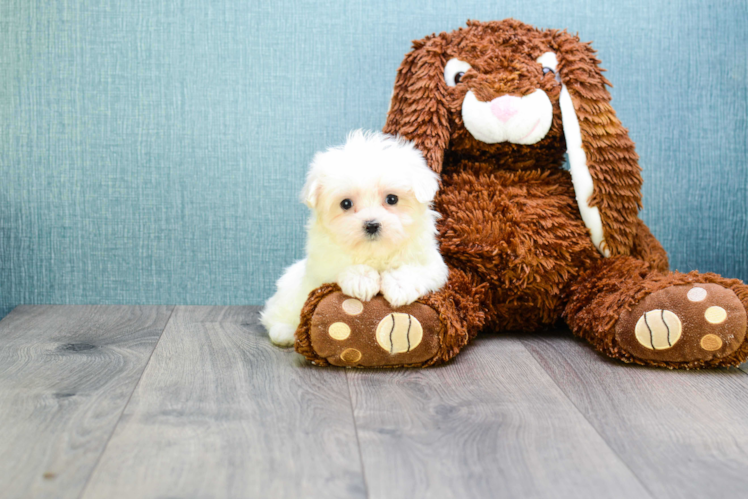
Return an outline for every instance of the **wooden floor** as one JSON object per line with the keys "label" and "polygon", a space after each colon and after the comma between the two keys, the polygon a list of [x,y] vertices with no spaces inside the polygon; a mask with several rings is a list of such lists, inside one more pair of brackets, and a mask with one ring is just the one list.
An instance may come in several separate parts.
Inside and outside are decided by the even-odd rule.
{"label": "wooden floor", "polygon": [[313,367],[291,350],[272,347],[258,323],[258,307],[21,306],[0,322],[0,497],[732,497],[748,497],[748,370],[679,372],[630,366],[607,360],[565,332],[534,335],[489,335],[479,339],[447,366],[421,370],[351,370]]}

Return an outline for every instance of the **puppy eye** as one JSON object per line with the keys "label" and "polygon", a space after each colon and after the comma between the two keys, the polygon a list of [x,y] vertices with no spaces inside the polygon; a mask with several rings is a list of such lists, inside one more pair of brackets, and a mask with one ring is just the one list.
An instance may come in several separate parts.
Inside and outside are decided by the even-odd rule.
{"label": "puppy eye", "polygon": [[340,207],[344,210],[349,210],[353,205],[352,201],[349,199],[345,199],[340,202]]}
{"label": "puppy eye", "polygon": [[386,203],[389,205],[393,205],[397,204],[398,200],[398,198],[397,196],[393,194],[390,194],[386,196]]}
{"label": "puppy eye", "polygon": [[455,58],[449,60],[445,66],[444,73],[444,79],[448,86],[453,87],[460,83],[464,75],[472,66],[468,63]]}
{"label": "puppy eye", "polygon": [[547,67],[543,67],[543,69],[542,70],[544,75],[548,74],[549,73],[555,73],[552,68]]}

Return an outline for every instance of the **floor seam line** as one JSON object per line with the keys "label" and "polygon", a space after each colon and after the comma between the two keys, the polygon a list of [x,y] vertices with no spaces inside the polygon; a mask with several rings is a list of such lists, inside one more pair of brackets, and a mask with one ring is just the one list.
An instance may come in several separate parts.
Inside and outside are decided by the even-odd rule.
{"label": "floor seam line", "polygon": [[351,415],[353,423],[360,464],[361,468],[362,478],[364,485],[365,498],[370,498],[368,485],[363,458],[362,450],[355,413],[353,405],[353,400],[351,387],[349,373],[350,369],[346,368],[345,374],[347,389],[348,387],[349,400],[349,404],[351,411]]}
{"label": "floor seam line", "polygon": [[174,305],[160,333],[152,351],[147,360],[140,375],[120,413],[114,426],[93,466],[89,475],[80,491],[78,498],[83,498],[85,491],[89,485],[90,481],[98,467],[103,456],[113,436],[121,421],[123,415],[130,403],[133,396],[141,382],[144,374],[162,338],[164,333],[170,322],[178,306]]}
{"label": "floor seam line", "polygon": [[543,371],[579,414],[588,424],[605,444],[612,453],[617,457],[620,462],[633,476],[642,487],[649,495],[653,499],[658,498],[648,487],[621,456],[602,435],[598,429],[579,408],[566,392],[556,381],[553,377],[540,362],[532,351],[533,350],[528,349],[523,340],[518,339],[523,348],[530,354],[535,362]]}

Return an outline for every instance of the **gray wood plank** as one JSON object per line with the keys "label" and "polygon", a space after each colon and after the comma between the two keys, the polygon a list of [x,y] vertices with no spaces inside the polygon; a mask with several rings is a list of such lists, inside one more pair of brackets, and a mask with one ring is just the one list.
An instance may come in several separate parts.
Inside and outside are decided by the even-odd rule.
{"label": "gray wood plank", "polygon": [[489,336],[477,340],[448,365],[425,370],[353,371],[348,372],[367,484],[371,497],[647,497],[648,493],[621,460],[617,457],[516,338],[511,336]]}
{"label": "gray wood plank", "polygon": [[365,488],[344,370],[314,368],[290,349],[281,350],[271,345],[258,321],[258,307],[177,307],[129,404],[84,493],[88,497],[364,497]]}
{"label": "gray wood plank", "polygon": [[20,306],[13,310],[0,324],[0,497],[75,497],[79,495],[116,424],[153,350],[170,314],[170,307],[100,306]]}
{"label": "gray wood plank", "polygon": [[671,371],[624,364],[599,355],[581,340],[573,339],[567,331],[544,336],[528,336],[523,339],[524,344],[605,440],[653,494],[659,497],[748,497],[748,422],[745,417],[748,413],[748,376],[740,370]]}

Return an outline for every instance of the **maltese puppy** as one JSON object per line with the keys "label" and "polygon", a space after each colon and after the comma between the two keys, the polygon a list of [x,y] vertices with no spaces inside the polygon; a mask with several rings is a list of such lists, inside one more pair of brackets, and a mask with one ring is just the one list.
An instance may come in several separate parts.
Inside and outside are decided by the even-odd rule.
{"label": "maltese puppy", "polygon": [[292,345],[302,309],[310,292],[326,283],[336,282],[344,294],[366,302],[380,292],[394,308],[412,303],[427,293],[440,289],[447,282],[448,270],[439,252],[435,222],[439,215],[429,208],[438,188],[438,177],[427,165],[420,151],[409,142],[384,134],[359,131],[350,134],[345,144],[317,154],[313,159],[301,196],[303,201],[312,211],[307,227],[307,257],[288,268],[277,283],[277,292],[268,301],[262,315],[262,321],[273,343],[283,347]]}

